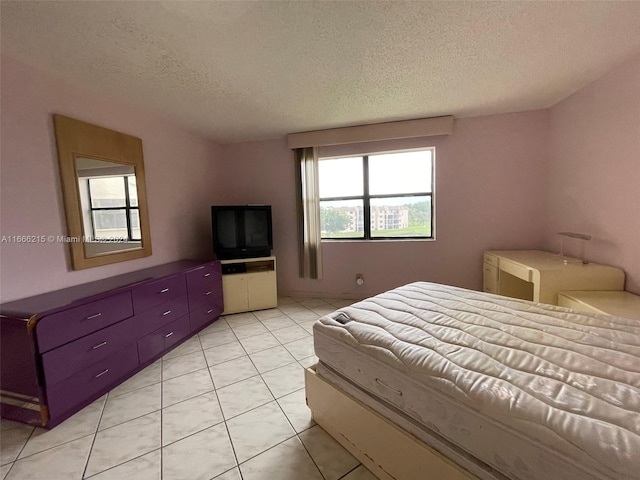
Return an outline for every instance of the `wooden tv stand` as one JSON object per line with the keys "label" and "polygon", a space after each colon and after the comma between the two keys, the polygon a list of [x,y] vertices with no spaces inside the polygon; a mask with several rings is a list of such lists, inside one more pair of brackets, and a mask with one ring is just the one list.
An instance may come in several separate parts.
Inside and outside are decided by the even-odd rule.
{"label": "wooden tv stand", "polygon": [[221,260],[222,270],[222,281],[224,305],[223,315],[277,307],[277,292],[276,259],[273,255],[268,257],[225,260]]}

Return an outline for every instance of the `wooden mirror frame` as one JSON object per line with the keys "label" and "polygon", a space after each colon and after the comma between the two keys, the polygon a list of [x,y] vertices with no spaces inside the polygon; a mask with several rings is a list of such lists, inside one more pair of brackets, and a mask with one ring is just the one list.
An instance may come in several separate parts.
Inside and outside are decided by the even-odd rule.
{"label": "wooden mirror frame", "polygon": [[[72,264],[74,270],[90,268],[144,257],[152,254],[142,147],[141,139],[57,114],[53,116],[54,122],[64,203],[65,208]],[[87,157],[134,167],[136,177],[141,235],[141,248],[105,253],[94,256],[87,256],[84,242],[85,234],[78,179],[76,171],[75,159],[81,157]]]}

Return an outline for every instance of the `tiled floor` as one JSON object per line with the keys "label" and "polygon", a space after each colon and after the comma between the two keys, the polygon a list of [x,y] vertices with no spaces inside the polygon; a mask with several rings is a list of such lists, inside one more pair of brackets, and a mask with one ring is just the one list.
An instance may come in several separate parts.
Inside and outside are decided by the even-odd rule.
{"label": "tiled floor", "polygon": [[277,309],[232,315],[222,318],[60,425],[49,431],[5,420],[1,421],[0,479],[13,480],[29,479],[64,480],[82,479],[191,480],[323,480],[374,480],[374,476],[318,426],[314,424],[305,403],[303,368],[315,363],[311,330],[312,324],[318,317],[350,302],[342,300],[316,299],[296,299],[281,298]]}

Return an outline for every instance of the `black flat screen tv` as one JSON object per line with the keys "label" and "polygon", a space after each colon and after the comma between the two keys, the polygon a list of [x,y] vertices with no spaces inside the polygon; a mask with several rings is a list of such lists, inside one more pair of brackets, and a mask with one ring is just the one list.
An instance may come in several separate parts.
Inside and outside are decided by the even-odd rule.
{"label": "black flat screen tv", "polygon": [[211,206],[212,220],[213,246],[217,258],[222,260],[248,258],[265,257],[270,256],[273,247],[272,236],[272,218],[270,205],[239,205],[223,206]]}

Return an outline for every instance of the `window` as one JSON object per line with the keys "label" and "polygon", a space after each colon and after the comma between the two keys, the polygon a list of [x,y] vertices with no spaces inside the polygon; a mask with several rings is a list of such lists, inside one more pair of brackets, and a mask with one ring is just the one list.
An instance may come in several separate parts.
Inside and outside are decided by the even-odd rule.
{"label": "window", "polygon": [[320,218],[323,239],[363,239],[367,240],[409,238],[433,239],[433,179],[435,148],[421,150],[385,153],[351,157],[325,158],[319,159],[319,184]]}
{"label": "window", "polygon": [[141,237],[136,180],[135,174],[124,176],[102,177],[90,178],[88,182],[91,211],[91,217],[93,228],[93,239],[100,241],[140,241]]}

